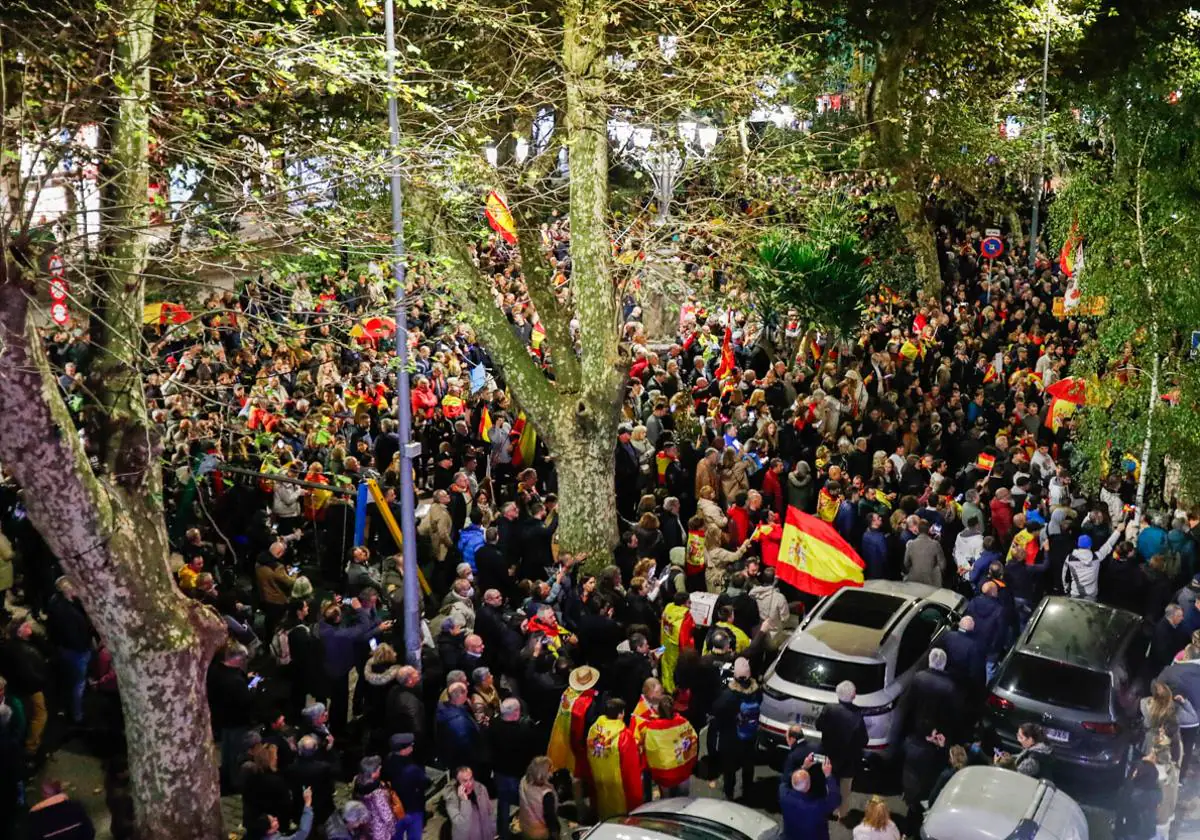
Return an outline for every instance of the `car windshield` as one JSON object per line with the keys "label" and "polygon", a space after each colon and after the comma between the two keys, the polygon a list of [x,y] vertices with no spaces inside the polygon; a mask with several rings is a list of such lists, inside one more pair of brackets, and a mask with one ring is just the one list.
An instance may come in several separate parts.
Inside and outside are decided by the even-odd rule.
{"label": "car windshield", "polygon": [[858,694],[862,695],[881,690],[884,685],[884,663],[864,663],[825,658],[788,650],[784,651],[775,672],[781,679],[805,687],[833,691],[840,682],[847,680],[854,683]]}
{"label": "car windshield", "polygon": [[1106,673],[1089,670],[1037,656],[1019,654],[1014,656],[1000,682],[1001,686],[1009,691],[1043,703],[1075,709],[1108,713],[1110,706],[1111,677]]}
{"label": "car windshield", "polygon": [[839,622],[881,631],[906,602],[901,598],[876,592],[853,589],[844,589],[820,615],[822,621]]}

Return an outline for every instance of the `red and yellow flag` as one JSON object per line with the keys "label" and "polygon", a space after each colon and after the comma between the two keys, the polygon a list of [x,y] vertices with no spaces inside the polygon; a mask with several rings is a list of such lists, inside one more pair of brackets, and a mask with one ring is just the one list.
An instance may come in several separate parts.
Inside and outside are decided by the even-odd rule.
{"label": "red and yellow flag", "polygon": [[993,363],[989,363],[985,371],[983,379],[984,385],[989,384],[997,379],[999,375],[994,364]]}
{"label": "red and yellow flag", "polygon": [[511,463],[514,468],[526,468],[532,465],[536,444],[536,432],[533,427],[528,421],[525,414],[521,412],[514,423],[510,433],[510,438],[515,438],[512,448]]}
{"label": "red and yellow flag", "polygon": [[638,727],[638,737],[652,781],[665,788],[671,788],[682,784],[689,779],[697,762],[698,752],[698,737],[693,725],[677,713],[673,718],[667,720],[655,717],[646,720]]}
{"label": "red and yellow flag", "polygon": [[623,720],[601,717],[593,725],[588,734],[586,747],[594,794],[593,803],[599,820],[627,813],[642,803],[643,793],[638,747],[632,732],[628,730]]}
{"label": "red and yellow flag", "polygon": [[910,340],[905,340],[899,350],[899,355],[904,358],[910,361],[914,359],[921,354],[920,348]]}
{"label": "red and yellow flag", "polygon": [[824,486],[819,492],[817,503],[817,514],[820,519],[827,523],[832,523],[836,517],[840,504],[838,498],[830,493]]}
{"label": "red and yellow flag", "polygon": [[847,586],[862,586],[864,561],[830,524],[789,506],[786,517],[776,568],[779,579],[811,594],[823,596]]}
{"label": "red and yellow flag", "polygon": [[992,470],[995,464],[995,456],[987,453],[980,453],[977,459],[976,465],[979,469],[987,471]]}
{"label": "red and yellow flag", "polygon": [[485,215],[491,227],[509,244],[515,244],[517,240],[515,225],[512,215],[504,199],[497,192],[493,191],[487,195],[485,203]]}
{"label": "red and yellow flag", "polygon": [[478,429],[478,435],[481,440],[486,443],[491,443],[491,432],[493,424],[488,406],[485,404],[482,409]]}
{"label": "red and yellow flag", "polygon": [[1052,432],[1057,433],[1065,419],[1071,416],[1074,412],[1076,408],[1076,404],[1067,399],[1055,397],[1051,399],[1050,405],[1046,413],[1045,424]]}
{"label": "red and yellow flag", "polygon": [[726,326],[721,349],[721,356],[719,365],[716,371],[716,378],[720,381],[733,374],[736,366],[734,354],[732,346],[732,334],[730,326]]}

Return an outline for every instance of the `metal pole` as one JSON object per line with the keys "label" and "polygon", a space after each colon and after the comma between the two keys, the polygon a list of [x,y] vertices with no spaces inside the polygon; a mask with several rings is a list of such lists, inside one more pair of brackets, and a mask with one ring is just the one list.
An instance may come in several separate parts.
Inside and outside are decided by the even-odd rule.
{"label": "metal pole", "polygon": [[397,102],[395,92],[395,41],[394,0],[385,0],[385,17],[387,64],[389,138],[393,245],[393,272],[396,283],[395,298],[395,339],[398,364],[397,375],[397,413],[401,459],[400,472],[400,494],[402,545],[404,575],[405,643],[409,664],[419,668],[421,664],[420,648],[422,636],[420,626],[421,617],[416,554],[415,497],[413,482],[413,461],[420,453],[420,444],[411,441],[411,405],[408,372],[408,349],[406,311],[406,255],[403,228],[402,185],[399,158],[400,141]]}
{"label": "metal pole", "polygon": [[1037,170],[1035,174],[1035,191],[1032,214],[1029,261],[1029,267],[1032,275],[1035,269],[1037,250],[1040,206],[1044,176],[1044,166],[1046,139],[1046,116],[1048,73],[1051,31],[1050,26],[1050,14],[1051,0],[1046,0],[1045,13],[1045,31],[1040,123],[1040,146]]}

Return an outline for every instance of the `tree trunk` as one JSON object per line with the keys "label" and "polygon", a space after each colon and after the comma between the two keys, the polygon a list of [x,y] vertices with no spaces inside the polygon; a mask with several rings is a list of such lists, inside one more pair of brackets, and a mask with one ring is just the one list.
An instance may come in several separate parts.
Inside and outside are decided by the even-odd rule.
{"label": "tree trunk", "polygon": [[[1159,399],[1159,382],[1161,362],[1161,355],[1156,349],[1154,355],[1150,386],[1149,400],[1147,410],[1146,428],[1141,456],[1140,472],[1135,500],[1135,504],[1139,512],[1145,512],[1145,497],[1152,450],[1154,413],[1158,405]],[[1154,337],[1157,339],[1157,330]]]}
{"label": "tree trunk", "polygon": [[560,525],[557,533],[560,550],[574,554],[587,552],[591,558],[584,568],[594,572],[611,562],[611,552],[619,530],[614,485],[615,424],[611,422],[615,412],[605,406],[600,429],[590,421],[597,416],[588,411],[582,421],[572,413],[556,423],[553,450],[557,467]]}
{"label": "tree trunk", "polygon": [[914,190],[906,189],[893,192],[893,202],[899,218],[902,232],[913,254],[917,279],[919,287],[924,294],[940,296],[942,285],[938,256],[933,231],[926,217],[923,199]]}

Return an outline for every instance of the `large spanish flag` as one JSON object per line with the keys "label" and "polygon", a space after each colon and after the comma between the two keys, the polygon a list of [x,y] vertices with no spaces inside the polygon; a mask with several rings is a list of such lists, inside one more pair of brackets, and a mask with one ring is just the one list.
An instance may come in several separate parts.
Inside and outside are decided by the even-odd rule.
{"label": "large spanish flag", "polygon": [[485,215],[491,227],[509,244],[516,244],[517,236],[514,221],[510,211],[504,199],[497,192],[493,191],[487,195],[485,202]]}
{"label": "large spanish flag", "polygon": [[600,717],[593,725],[588,734],[586,746],[593,793],[593,803],[598,819],[603,820],[625,813],[642,804],[643,796],[641,765],[637,744],[632,731],[627,728],[623,720]]}
{"label": "large spanish flag", "polygon": [[776,566],[778,578],[807,593],[823,596],[847,586],[862,586],[864,561],[831,525],[814,516],[802,512],[789,505]]}
{"label": "large spanish flag", "polygon": [[637,736],[645,757],[647,767],[654,782],[665,788],[677,787],[689,779],[697,762],[698,752],[698,737],[693,725],[677,713],[671,720],[654,717],[646,721],[639,727]]}

